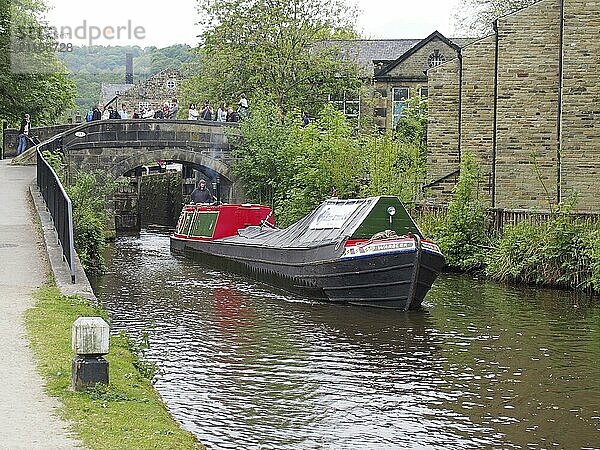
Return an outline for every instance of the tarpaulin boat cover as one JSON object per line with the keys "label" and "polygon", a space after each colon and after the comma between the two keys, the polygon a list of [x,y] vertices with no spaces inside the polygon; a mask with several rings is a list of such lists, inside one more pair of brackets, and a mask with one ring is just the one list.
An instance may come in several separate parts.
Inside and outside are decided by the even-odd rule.
{"label": "tarpaulin boat cover", "polygon": [[379,196],[371,198],[343,200],[333,198],[325,201],[310,214],[298,222],[285,229],[273,229],[266,226],[251,226],[238,231],[238,236],[225,238],[221,241],[243,244],[257,245],[273,248],[309,248],[344,242],[348,239],[369,239],[376,233],[388,230],[395,231],[397,235],[406,235],[410,233],[422,237],[422,234],[397,197],[389,196]]}

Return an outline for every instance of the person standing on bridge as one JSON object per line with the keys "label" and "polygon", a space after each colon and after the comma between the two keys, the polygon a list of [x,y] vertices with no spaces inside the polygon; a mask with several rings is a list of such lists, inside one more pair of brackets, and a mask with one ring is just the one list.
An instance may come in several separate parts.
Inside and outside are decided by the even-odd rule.
{"label": "person standing on bridge", "polygon": [[22,121],[19,132],[19,141],[17,149],[17,156],[23,153],[27,148],[27,143],[30,131],[31,124],[30,119],[30,115],[25,113]]}
{"label": "person standing on bridge", "polygon": [[206,120],[208,121],[212,120],[212,110],[211,108],[208,100],[206,100],[203,107],[201,108],[200,113],[200,117],[202,120]]}
{"label": "person standing on bridge", "polygon": [[206,181],[204,179],[200,179],[197,184],[197,187],[192,191],[191,196],[191,200],[195,203],[212,203],[217,200],[215,196],[209,191],[206,185]]}
{"label": "person standing on bridge", "polygon": [[241,119],[247,119],[249,114],[249,108],[248,101],[245,94],[243,92],[238,103],[239,106],[238,111]]}
{"label": "person standing on bridge", "polygon": [[194,102],[189,105],[188,114],[188,120],[198,120],[199,116],[199,113]]}
{"label": "person standing on bridge", "polygon": [[222,102],[217,110],[216,115],[216,120],[219,122],[226,122],[227,120],[227,112],[226,103]]}
{"label": "person standing on bridge", "polygon": [[90,120],[94,121],[101,120],[102,118],[101,106],[100,105],[96,105],[92,111],[92,119]]}
{"label": "person standing on bridge", "polygon": [[172,102],[170,107],[169,108],[167,113],[165,114],[165,118],[174,120],[177,119],[178,112],[179,110],[179,106],[177,100],[178,99],[172,99]]}

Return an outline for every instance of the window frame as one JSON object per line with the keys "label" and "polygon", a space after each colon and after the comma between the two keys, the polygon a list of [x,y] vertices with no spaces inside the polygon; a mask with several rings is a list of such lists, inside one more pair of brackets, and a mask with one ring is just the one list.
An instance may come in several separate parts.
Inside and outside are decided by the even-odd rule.
{"label": "window frame", "polygon": [[[407,103],[410,98],[411,88],[407,86],[394,86],[391,88],[392,110],[392,128],[395,129],[399,120],[402,116],[402,110],[405,108]],[[396,100],[396,92],[401,90],[406,90],[406,97],[400,100]],[[398,112],[397,109],[397,105],[400,107]]]}

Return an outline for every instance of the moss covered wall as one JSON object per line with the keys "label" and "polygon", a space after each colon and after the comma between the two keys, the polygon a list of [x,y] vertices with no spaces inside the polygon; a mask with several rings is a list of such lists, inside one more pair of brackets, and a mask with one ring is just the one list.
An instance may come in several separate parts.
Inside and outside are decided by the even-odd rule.
{"label": "moss covered wall", "polygon": [[175,226],[179,216],[183,202],[182,195],[182,184],[181,173],[167,172],[169,173],[153,174],[143,177],[140,188],[139,209],[142,227],[152,224],[171,226]]}

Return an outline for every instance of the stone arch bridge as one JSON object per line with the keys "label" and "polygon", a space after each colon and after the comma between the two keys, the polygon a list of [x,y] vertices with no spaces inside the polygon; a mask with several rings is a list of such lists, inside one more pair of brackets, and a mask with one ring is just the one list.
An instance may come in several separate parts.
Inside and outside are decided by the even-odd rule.
{"label": "stone arch bridge", "polygon": [[[115,195],[115,227],[119,230],[139,229],[138,201],[140,181],[144,167],[156,166],[158,161],[182,164],[182,189],[190,193],[196,178],[201,175],[216,187],[216,195],[222,201],[231,203],[245,201],[241,185],[232,172],[232,146],[240,140],[237,124],[221,123],[210,121],[148,120],[105,120],[76,125],[33,129],[31,135],[43,137],[44,141],[13,160],[13,163],[35,164],[38,149],[62,152],[67,168],[67,178],[80,171],[104,170],[115,178],[127,175],[136,175],[138,179],[137,188],[133,187]],[[6,130],[4,153],[10,155],[17,135],[12,130]],[[54,129],[59,133],[49,137]]]}
{"label": "stone arch bridge", "polygon": [[[240,184],[232,173],[231,167],[233,162],[232,147],[239,138],[238,124],[222,123],[210,121],[146,120],[113,120],[97,121],[68,127],[56,127],[58,134],[45,140],[38,146],[42,149],[59,150],[63,153],[69,176],[78,171],[104,170],[116,178],[146,166],[155,166],[159,160],[182,164],[184,168],[184,179],[191,177],[194,169],[211,182],[219,184],[219,189],[222,200],[229,202],[243,201],[243,194]],[[39,135],[47,137],[54,127],[32,129],[32,135]],[[24,162],[35,157],[35,151],[31,149],[25,154],[13,161]],[[4,153],[9,153],[13,130],[7,130],[4,141],[8,143]]]}

